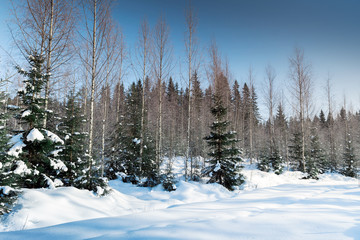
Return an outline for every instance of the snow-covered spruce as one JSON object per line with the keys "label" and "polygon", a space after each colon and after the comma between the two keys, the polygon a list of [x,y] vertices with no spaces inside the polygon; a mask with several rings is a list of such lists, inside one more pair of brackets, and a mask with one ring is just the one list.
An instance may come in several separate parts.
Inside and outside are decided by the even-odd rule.
{"label": "snow-covered spruce", "polygon": [[230,190],[234,190],[236,186],[240,186],[244,181],[242,174],[240,173],[242,160],[240,156],[240,151],[235,147],[236,141],[234,131],[227,131],[227,129],[229,122],[224,119],[226,115],[227,109],[223,106],[223,102],[220,95],[214,94],[214,105],[211,110],[212,115],[214,116],[215,120],[211,126],[211,134],[205,138],[211,151],[208,154],[210,158],[208,161],[209,166],[208,166],[203,170],[203,174],[210,177],[209,183],[218,183],[224,186]]}
{"label": "snow-covered spruce", "polygon": [[65,166],[64,162],[56,157],[54,153],[62,147],[63,141],[55,133],[43,128],[43,123],[46,113],[44,109],[44,100],[41,96],[41,92],[46,81],[47,77],[42,73],[41,69],[44,61],[42,57],[34,54],[29,60],[30,66],[28,71],[18,68],[20,74],[24,76],[24,83],[25,89],[18,92],[20,98],[24,107],[20,119],[23,125],[27,127],[23,132],[10,139],[9,144],[9,149],[7,152],[7,157],[11,166],[7,170],[7,176],[9,176],[9,185],[13,187],[25,188],[53,187],[53,182],[59,182],[67,168],[58,166]]}
{"label": "snow-covered spruce", "polygon": [[52,153],[65,163],[64,167],[57,164],[55,165],[67,170],[64,175],[63,182],[65,186],[73,186],[79,188],[83,188],[94,191],[101,195],[107,193],[107,182],[105,179],[98,177],[100,174],[99,169],[93,165],[90,173],[89,159],[86,147],[86,142],[88,134],[81,131],[83,129],[85,117],[81,113],[81,107],[80,109],[81,101],[80,96],[72,91],[67,95],[67,100],[65,109],[66,111],[64,117],[60,119],[60,123],[57,127],[57,132],[64,140],[64,141],[56,136],[47,132],[49,137],[55,141],[64,144],[60,151],[55,151]]}

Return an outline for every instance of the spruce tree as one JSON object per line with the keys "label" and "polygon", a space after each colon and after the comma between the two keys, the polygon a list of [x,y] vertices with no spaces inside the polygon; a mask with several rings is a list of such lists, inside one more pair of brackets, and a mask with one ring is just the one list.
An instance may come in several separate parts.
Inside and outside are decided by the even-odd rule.
{"label": "spruce tree", "polygon": [[260,157],[260,162],[258,163],[257,168],[262,171],[268,172],[272,170],[275,174],[279,175],[283,172],[282,159],[282,158],[277,147],[270,147],[262,150],[261,149],[259,159]]}
{"label": "spruce tree", "polygon": [[[268,138],[270,139],[267,142],[267,147],[265,148],[260,151],[260,157],[259,155],[260,160],[258,164],[257,163],[257,167],[259,170],[268,172],[272,170],[273,170],[275,174],[279,175],[283,172],[282,159],[277,145],[276,144],[275,139]],[[269,127],[268,126],[268,131],[271,131]],[[266,122],[269,123],[270,121]]]}
{"label": "spruce tree", "polygon": [[44,60],[41,56],[35,54],[29,57],[30,70],[26,71],[18,67],[19,73],[24,76],[24,89],[18,92],[19,95],[25,108],[20,115],[23,122],[23,126],[26,126],[26,130],[13,137],[10,141],[11,147],[7,154],[13,158],[12,161],[11,171],[7,174],[12,174],[16,176],[17,181],[12,184],[18,187],[36,188],[43,187],[54,187],[64,185],[59,177],[68,170],[66,166],[56,155],[63,142],[57,135],[43,128],[43,121],[45,117],[44,100],[41,96],[42,90],[46,81],[49,76],[42,73],[42,69]]}
{"label": "spruce tree", "polygon": [[[3,186],[10,185],[12,181],[11,176],[6,174],[10,169],[9,168],[11,165],[11,160],[7,154],[9,137],[6,123],[7,123],[9,116],[7,112],[7,107],[5,103],[6,103],[7,94],[1,90],[0,95],[0,186]],[[3,80],[1,80],[0,83],[3,83]]]}
{"label": "spruce tree", "polygon": [[[8,174],[11,170],[11,158],[9,158],[7,154],[9,137],[7,127],[7,123],[9,116],[7,112],[7,108],[6,103],[8,98],[7,93],[1,91],[0,94],[0,216],[11,211],[13,203],[16,201],[17,197],[18,191],[13,188],[9,187],[15,181],[14,174]],[[4,84],[4,80],[0,80],[0,85],[1,87],[3,82]]]}
{"label": "spruce tree", "polygon": [[316,132],[316,128],[311,128],[310,142],[306,156],[306,168],[307,178],[318,179],[318,174],[323,172],[326,167],[325,158],[322,148],[321,149],[319,138]]}
{"label": "spruce tree", "polygon": [[342,171],[342,174],[349,177],[357,177],[356,162],[356,158],[352,140],[351,141],[351,136],[352,135],[348,134],[345,140],[344,152],[343,153],[344,167]]}
{"label": "spruce tree", "polygon": [[210,135],[205,138],[211,151],[207,155],[211,158],[207,161],[209,165],[203,170],[203,174],[210,177],[208,183],[218,183],[230,190],[234,190],[234,187],[241,185],[245,180],[240,172],[241,166],[240,150],[234,145],[237,141],[235,138],[236,132],[232,131],[226,131],[229,125],[228,121],[224,120],[227,110],[224,106],[221,97],[218,93],[215,93],[213,100],[213,105],[211,112],[215,119],[214,123],[210,126],[211,130]]}
{"label": "spruce tree", "polygon": [[[139,80],[137,84],[133,83],[126,94],[125,101],[125,112],[121,114],[119,123],[115,130],[115,134],[112,138],[110,146],[112,149],[109,160],[106,166],[106,175],[111,179],[115,179],[119,174],[124,182],[130,182],[135,184],[139,183],[142,177],[146,177],[142,185],[147,186],[154,186],[160,183],[159,175],[155,172],[154,152],[153,143],[150,136],[145,132],[143,142],[144,150],[142,160],[140,163],[140,151],[141,101],[142,86]],[[140,169],[140,164],[142,165]]]}
{"label": "spruce tree", "polygon": [[66,185],[80,188],[97,189],[93,186],[88,187],[86,180],[87,163],[88,161],[87,156],[87,152],[85,147],[86,143],[87,135],[86,133],[82,132],[83,126],[86,121],[85,117],[82,114],[82,110],[80,106],[81,100],[79,98],[79,94],[75,94],[72,90],[67,97],[67,102],[65,108],[65,116],[63,117],[63,121],[59,126],[59,134],[64,140],[64,145],[62,149],[59,153],[59,156],[67,166],[68,170],[64,175],[65,183]]}
{"label": "spruce tree", "polygon": [[175,182],[175,177],[172,170],[172,165],[170,161],[167,165],[165,172],[161,177],[162,185],[164,189],[165,190],[171,192],[176,190],[176,184],[175,186],[176,180]]}
{"label": "spruce tree", "polygon": [[111,170],[107,166],[107,174],[111,174],[113,178],[116,171],[120,171],[124,174],[122,179],[127,182],[137,183],[139,182],[140,168],[139,153],[140,155],[140,139],[141,109],[141,94],[142,90],[141,85],[137,85],[132,83],[129,90],[126,95],[125,100],[125,114],[121,116],[120,123],[116,130],[116,136],[113,141],[112,146],[114,149],[111,160],[108,164],[113,165]]}
{"label": "spruce tree", "polygon": [[283,109],[282,104],[279,104],[277,109],[277,113],[274,120],[275,138],[277,141],[280,156],[283,156],[285,159],[282,160],[282,162],[286,162],[288,168],[289,163],[288,154],[288,125]]}
{"label": "spruce tree", "polygon": [[324,110],[321,110],[319,116],[320,126],[323,128],[327,127],[325,115],[323,111]]}
{"label": "spruce tree", "polygon": [[[293,168],[297,169],[295,170],[303,171],[302,158],[302,140],[300,132],[297,131],[293,133],[293,138],[289,141],[291,141],[291,145],[289,147],[290,159],[292,160]],[[296,165],[297,163],[297,167]]]}

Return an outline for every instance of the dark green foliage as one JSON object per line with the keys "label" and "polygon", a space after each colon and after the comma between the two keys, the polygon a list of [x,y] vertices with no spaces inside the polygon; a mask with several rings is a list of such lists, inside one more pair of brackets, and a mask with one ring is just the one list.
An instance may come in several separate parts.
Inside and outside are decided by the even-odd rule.
{"label": "dark green foliage", "polygon": [[65,115],[62,122],[59,126],[59,134],[64,140],[64,145],[62,149],[59,153],[59,156],[67,166],[68,170],[64,175],[65,184],[69,186],[73,186],[81,188],[85,188],[86,174],[88,165],[87,162],[87,152],[85,147],[87,138],[87,134],[82,132],[83,126],[86,121],[84,117],[81,113],[79,94],[75,95],[75,94],[72,90],[67,97],[67,102],[65,108]]}
{"label": "dark green foliage", "polygon": [[257,166],[259,170],[267,172],[273,170],[275,174],[279,175],[283,172],[282,161],[282,157],[280,156],[278,148],[274,147],[269,148],[261,151],[260,156],[260,161]]}
{"label": "dark green foliage", "polygon": [[[302,151],[302,140],[301,135],[299,132],[295,132],[292,139],[289,147],[290,159],[292,160],[293,166],[296,170],[303,171]],[[296,163],[298,163],[297,165],[296,167]]]}
{"label": "dark green foliage", "polygon": [[324,110],[321,110],[319,116],[320,127],[321,126],[323,128],[327,127],[327,125],[324,112],[322,111]]}
{"label": "dark green foliage", "polygon": [[[25,146],[22,148],[22,152],[17,159],[22,160],[16,162],[13,168],[22,168],[22,161],[26,165],[30,172],[24,174],[18,183],[19,183],[19,186],[27,188],[34,188],[51,187],[51,182],[50,184],[49,179],[53,181],[58,178],[61,178],[62,172],[67,171],[67,169],[61,160],[56,159],[52,151],[56,151],[63,142],[59,139],[54,141],[49,137],[47,132],[43,129],[39,130],[33,127],[32,129],[25,131],[22,136],[22,140]],[[32,141],[27,137],[40,132],[44,136],[44,140],[36,140]]]}
{"label": "dark green foliage", "polygon": [[273,147],[269,159],[270,162],[273,170],[275,174],[279,175],[280,174],[283,172],[282,162],[282,158],[279,153],[279,151],[277,147]]}
{"label": "dark green foliage", "polygon": [[141,177],[145,177],[146,179],[143,185],[152,186],[159,184],[159,177],[156,172],[153,143],[149,135],[145,133],[144,144],[144,149],[142,161],[140,161],[140,141],[141,122],[142,88],[141,82],[139,80],[137,84],[133,83],[126,95],[125,102],[125,110],[126,114],[122,115],[116,129],[110,145],[112,149],[105,170],[107,176],[111,179],[116,178],[118,174],[121,174],[123,180],[136,184],[139,183]]}
{"label": "dark green foliage", "polygon": [[5,104],[7,96],[4,92],[0,92],[0,186],[5,186],[9,184],[7,181],[7,176],[3,174],[7,172],[5,167],[10,165],[10,160],[7,154],[9,137],[6,123],[7,123],[9,116],[10,115],[6,112],[7,110]]}
{"label": "dark green foliage", "polygon": [[167,167],[166,172],[166,173],[162,175],[162,179],[161,179],[164,190],[171,192],[171,191],[175,191],[176,189],[175,181],[175,177],[172,171],[171,160],[168,161],[170,161]]}
{"label": "dark green foliage", "polygon": [[350,134],[347,135],[349,136],[347,136],[344,148],[343,157],[344,163],[344,167],[342,171],[342,174],[349,177],[357,177],[356,164],[356,157],[354,151],[353,143],[352,143]]}
{"label": "dark green foliage", "polygon": [[41,96],[41,92],[48,77],[42,73],[43,57],[36,55],[29,57],[30,70],[28,71],[18,68],[19,73],[25,77],[24,83],[25,87],[23,90],[19,91],[19,95],[25,108],[21,116],[23,123],[27,128],[24,132],[17,135],[12,144],[9,154],[13,159],[8,174],[13,177],[12,186],[17,187],[35,188],[44,187],[53,187],[63,183],[58,179],[67,169],[63,162],[55,157],[63,142],[58,136],[42,127],[45,116],[45,112],[43,108],[44,104],[44,100]]}
{"label": "dark green foliage", "polygon": [[[11,210],[13,205],[17,198],[18,191],[14,189],[9,187],[15,179],[14,174],[9,174],[11,166],[11,159],[7,154],[9,137],[7,127],[7,123],[9,116],[7,112],[6,99],[8,97],[4,92],[0,92],[0,215],[7,213]],[[1,79],[0,83],[4,83]]]}
{"label": "dark green foliage", "polygon": [[318,174],[323,172],[326,167],[325,157],[322,149],[320,145],[319,137],[318,136],[315,128],[314,127],[311,131],[310,141],[307,153],[306,154],[306,168],[307,178],[318,179]]}
{"label": "dark green foliage", "polygon": [[271,166],[269,156],[268,154],[269,150],[267,149],[262,149],[260,152],[259,156],[259,160],[260,160],[257,165],[257,167],[260,171],[269,172],[271,171]]}
{"label": "dark green foliage", "polygon": [[227,132],[226,128],[229,126],[229,122],[224,120],[227,110],[224,106],[220,96],[215,93],[214,100],[214,105],[211,110],[212,115],[214,116],[215,120],[211,126],[211,131],[209,136],[205,137],[205,138],[211,151],[208,154],[210,158],[208,161],[209,166],[203,170],[203,174],[210,177],[209,183],[218,183],[224,186],[230,190],[234,190],[234,186],[240,186],[244,181],[243,177],[240,172],[242,159],[239,157],[240,151],[235,146],[236,141],[235,137],[236,131]]}
{"label": "dark green foliage", "polygon": [[15,202],[16,202],[19,191],[9,187],[0,186],[0,216],[6,214],[10,212]]}
{"label": "dark green foliage", "polygon": [[[203,92],[200,85],[200,81],[197,72],[195,71],[192,78],[192,82],[194,83],[192,85],[193,107],[192,113],[194,116],[192,120],[193,131],[192,129],[191,132],[192,135],[190,140],[192,141],[192,147],[191,156],[195,157],[195,158],[199,156],[204,156],[204,151],[203,153],[205,142],[204,144],[203,137],[203,131],[201,127],[200,127],[203,121],[202,116],[204,96]],[[200,166],[195,160],[193,168],[195,172],[198,171]],[[193,177],[195,173],[193,173]]]}
{"label": "dark green foliage", "polygon": [[19,73],[24,76],[24,89],[19,91],[18,94],[22,101],[25,108],[21,117],[24,122],[28,124],[28,129],[37,128],[42,127],[43,121],[45,117],[45,111],[43,107],[46,100],[40,96],[45,83],[49,77],[48,75],[42,73],[42,68],[44,61],[42,56],[35,55],[29,57],[30,70],[26,71],[17,66],[17,68]]}

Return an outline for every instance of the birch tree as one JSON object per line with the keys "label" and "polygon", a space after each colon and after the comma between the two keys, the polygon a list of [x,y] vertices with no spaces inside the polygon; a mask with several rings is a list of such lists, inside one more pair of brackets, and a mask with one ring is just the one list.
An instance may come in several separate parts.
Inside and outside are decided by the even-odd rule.
{"label": "birch tree", "polygon": [[146,82],[146,77],[148,76],[149,72],[150,51],[151,49],[151,38],[149,25],[147,21],[143,20],[140,27],[139,33],[139,37],[137,45],[137,61],[138,66],[141,66],[140,73],[142,81],[142,86],[143,86],[142,90],[141,113],[141,118],[140,141],[140,173],[142,173],[142,167],[144,148],[145,126],[145,101],[146,87],[147,89]]}
{"label": "birch tree", "polygon": [[171,70],[172,64],[171,60],[172,54],[172,47],[169,40],[169,33],[170,29],[166,23],[165,19],[161,16],[155,28],[154,37],[153,62],[153,68],[155,77],[157,82],[158,92],[158,108],[157,119],[156,142],[156,162],[158,174],[160,171],[160,166],[162,155],[162,140],[163,138],[162,133],[163,97],[163,85],[166,79],[168,79]]}
{"label": "birch tree", "polygon": [[304,56],[304,51],[300,49],[296,48],[294,52],[294,56],[289,58],[290,68],[289,74],[290,80],[290,90],[295,102],[294,108],[295,108],[300,124],[300,128],[301,150],[301,160],[299,168],[304,172],[306,172],[305,153],[305,136],[306,132],[305,121],[306,107],[306,103],[310,101],[308,98],[310,96],[311,76],[311,65],[306,62]]}
{"label": "birch tree", "polygon": [[108,34],[108,27],[110,23],[110,12],[111,0],[87,0],[83,2],[83,7],[85,16],[86,28],[86,36],[82,36],[89,44],[91,46],[89,55],[90,57],[90,62],[85,62],[85,64],[89,65],[91,85],[90,90],[89,136],[89,141],[88,152],[89,156],[88,167],[89,169],[87,174],[88,184],[91,184],[93,161],[93,145],[94,141],[93,137],[94,127],[94,114],[95,92],[96,86],[102,83],[101,82],[104,70],[106,68],[107,58],[106,54],[104,52],[106,45],[106,41]]}
{"label": "birch tree", "polygon": [[265,101],[269,114],[268,119],[269,117],[270,130],[270,134],[271,148],[274,147],[275,142],[274,133],[275,132],[274,127],[274,119],[275,99],[275,85],[274,87],[276,75],[274,68],[270,65],[268,65],[265,70],[266,74],[265,83]]}
{"label": "birch tree", "polygon": [[[49,76],[44,88],[45,102],[44,110],[48,110],[48,101],[52,85],[56,84],[56,72],[60,75],[59,71],[60,67],[73,57],[73,47],[74,31],[76,23],[75,21],[77,13],[76,13],[73,0],[64,1],[58,0],[22,0],[17,2],[12,1],[12,9],[14,20],[14,25],[12,25],[11,30],[14,41],[22,54],[26,57],[35,53],[44,57],[45,61],[41,69]],[[45,129],[47,122],[47,115],[44,119],[43,126]]]}
{"label": "birch tree", "polygon": [[333,100],[333,96],[331,82],[330,77],[329,75],[326,81],[326,85],[325,88],[327,101],[328,109],[327,125],[329,146],[329,158],[332,168],[333,172],[337,167],[336,156],[336,148],[334,132],[334,125]]}
{"label": "birch tree", "polygon": [[186,10],[186,22],[187,30],[185,34],[185,46],[187,58],[188,74],[188,86],[189,91],[188,98],[188,108],[187,131],[187,144],[186,148],[185,171],[185,181],[188,178],[187,173],[187,162],[190,157],[190,179],[194,178],[193,177],[193,159],[190,155],[191,149],[190,150],[191,122],[191,112],[192,106],[191,95],[192,83],[193,79],[192,78],[193,74],[198,68],[196,60],[197,50],[196,32],[197,24],[197,17],[190,3],[189,6]]}

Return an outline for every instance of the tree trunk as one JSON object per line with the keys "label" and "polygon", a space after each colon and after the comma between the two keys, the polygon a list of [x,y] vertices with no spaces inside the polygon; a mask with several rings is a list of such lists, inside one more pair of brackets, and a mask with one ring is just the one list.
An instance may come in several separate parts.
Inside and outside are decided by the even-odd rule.
{"label": "tree trunk", "polygon": [[45,110],[46,112],[44,120],[43,127],[46,128],[47,122],[47,118],[48,118],[47,114],[48,106],[48,102],[50,86],[51,62],[52,48],[53,33],[53,29],[54,9],[54,0],[50,0],[51,11],[50,18],[50,25],[48,43],[47,63],[46,72],[47,76],[48,75],[46,79],[45,92]]}
{"label": "tree trunk", "polygon": [[90,180],[92,176],[91,172],[92,170],[93,159],[92,155],[93,149],[93,136],[94,114],[94,110],[95,92],[95,88],[96,66],[96,34],[97,28],[96,30],[97,20],[97,0],[94,0],[93,10],[94,8],[93,17],[93,34],[92,32],[93,37],[92,42],[92,62],[91,69],[92,67],[91,78],[91,87],[90,108],[90,116],[89,137],[89,157],[88,168],[89,166],[88,174],[87,179],[88,177],[88,184],[92,184]]}

